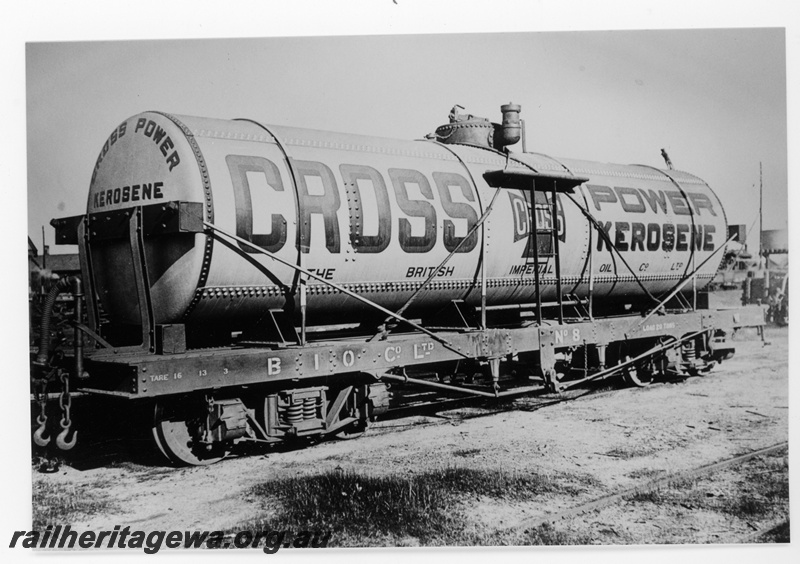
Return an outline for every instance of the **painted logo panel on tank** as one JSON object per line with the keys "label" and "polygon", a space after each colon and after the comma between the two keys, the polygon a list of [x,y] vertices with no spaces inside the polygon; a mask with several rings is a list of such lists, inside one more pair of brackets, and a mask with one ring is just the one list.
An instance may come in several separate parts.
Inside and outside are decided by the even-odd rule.
{"label": "painted logo panel on tank", "polygon": [[[205,156],[214,186],[215,224],[288,261],[295,262],[325,280],[343,284],[358,292],[381,295],[380,301],[389,307],[398,306],[433,272],[441,280],[420,297],[419,304],[441,299],[445,284],[458,284],[464,293],[473,285],[478,263],[480,233],[468,234],[481,212],[477,191],[455,158],[442,148],[409,142],[394,142],[380,151],[354,150],[351,136],[342,142],[327,141],[325,132],[308,132],[270,126],[265,129],[250,121],[231,122],[180,117],[193,132]],[[221,244],[216,245],[204,294],[211,298],[198,304],[197,314],[218,316],[257,314],[267,308],[297,309],[290,302],[297,298],[297,272],[270,259],[245,243],[232,243],[250,256],[246,261]],[[331,313],[360,307],[356,302],[333,291],[316,279],[307,280],[309,311]],[[456,252],[445,268],[436,270],[439,263],[451,252]],[[249,309],[244,303],[255,298],[259,307]]]}
{"label": "painted logo panel on tank", "polygon": [[687,175],[677,180],[662,172],[644,167],[630,166],[631,173],[639,173],[635,180],[596,175],[580,189],[583,195],[582,205],[595,222],[593,229],[592,251],[594,255],[593,272],[597,286],[622,297],[642,293],[642,284],[653,294],[669,291],[681,280],[699,267],[698,278],[702,286],[714,275],[718,262],[702,263],[723,243],[726,230],[724,214],[718,200],[705,184]]}
{"label": "painted logo panel on tank", "polygon": [[[167,201],[192,199],[192,190],[187,190],[197,173],[194,157],[181,131],[165,116],[148,112],[120,123],[106,140],[99,154],[93,171],[87,208],[90,213],[118,209]],[[198,199],[202,202],[202,194],[194,194]]]}
{"label": "painted logo panel on tank", "polygon": [[[388,307],[399,307],[432,272],[438,280],[419,299],[419,306],[435,300],[445,285],[468,287],[476,273],[479,235],[468,231],[478,220],[480,209],[476,191],[455,159],[405,157],[341,150],[322,150],[305,146],[300,141],[287,147],[298,188],[298,248],[302,255],[303,266],[326,280],[353,285],[356,291],[381,293],[380,301]],[[324,301],[330,311],[359,305],[341,295],[329,293],[321,283],[309,280],[309,303]],[[450,252],[456,253],[444,268],[435,269]],[[444,154],[437,146],[428,150],[436,156]],[[421,148],[413,147],[414,152],[421,152]]]}
{"label": "painted logo panel on tank", "polygon": [[[676,189],[662,190],[622,187],[612,187],[593,184],[587,184],[585,188],[590,196],[594,211],[602,213],[604,208],[619,205],[625,213],[634,216],[625,221],[601,221],[604,237],[598,238],[597,251],[602,250],[612,244],[619,252],[648,251],[684,251],[695,250],[711,251],[715,249],[714,237],[717,225],[704,221],[718,216],[707,193],[689,191],[682,193]],[[664,216],[674,216],[675,222],[651,221],[635,221],[637,215],[644,217],[651,212],[657,216],[660,212]]]}
{"label": "painted logo panel on tank", "polygon": [[[206,210],[210,209],[197,160],[183,132],[173,120],[162,114],[147,112],[130,118],[118,125],[103,144],[93,170],[87,205],[88,213],[102,216],[104,212],[148,206],[175,201],[200,202]],[[203,267],[204,255],[204,235],[177,234],[159,239],[146,238],[144,242],[151,297],[156,323],[176,322],[181,319],[195,294]],[[104,308],[115,319],[132,324],[141,324],[141,315],[135,289],[135,276],[132,269],[130,242],[126,239],[91,243],[96,286]],[[137,221],[132,214],[129,221]]]}

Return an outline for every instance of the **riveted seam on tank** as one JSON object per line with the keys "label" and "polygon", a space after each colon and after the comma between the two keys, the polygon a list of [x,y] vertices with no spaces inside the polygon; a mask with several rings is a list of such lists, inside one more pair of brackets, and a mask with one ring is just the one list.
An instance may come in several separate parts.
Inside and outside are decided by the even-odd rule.
{"label": "riveted seam on tank", "polygon": [[[201,298],[208,299],[224,297],[280,297],[281,293],[280,288],[273,286],[251,286],[205,287],[199,290]],[[381,293],[403,291],[414,291],[421,286],[423,282],[388,281],[381,283],[345,283],[341,285],[346,289],[358,292],[364,292]],[[522,278],[497,277],[488,279],[487,284],[492,287],[509,287],[532,286],[535,282],[534,277]],[[471,287],[474,282],[470,279],[461,279],[457,280],[444,280],[431,282],[428,286],[431,290],[444,290],[465,289]],[[636,281],[632,275],[613,275],[596,277],[596,283],[624,283]],[[309,284],[308,289],[309,294],[316,295],[339,294],[338,290],[322,284]],[[678,280],[682,278],[679,274],[658,274],[639,277],[642,281],[663,281]],[[576,283],[582,280],[579,276],[562,277],[562,283]],[[557,284],[556,278],[540,278],[540,283],[548,286]],[[710,274],[702,274],[697,277],[707,279],[714,277]],[[584,276],[583,282],[587,282]]]}
{"label": "riveted seam on tank", "polygon": [[[178,126],[184,134],[193,152],[201,174],[206,200],[206,209],[208,221],[213,223],[214,219],[210,180],[206,163],[198,144],[195,139],[194,135],[189,128],[173,115],[163,112],[154,112],[166,117]],[[205,285],[209,274],[211,258],[213,247],[213,237],[206,236],[200,275],[193,298],[184,312],[182,318],[186,319],[202,297],[202,289]]]}

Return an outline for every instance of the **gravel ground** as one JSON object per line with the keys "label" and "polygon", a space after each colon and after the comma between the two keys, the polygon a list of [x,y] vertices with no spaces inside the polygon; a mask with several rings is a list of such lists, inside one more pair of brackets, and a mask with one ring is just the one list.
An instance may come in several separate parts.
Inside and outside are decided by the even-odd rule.
{"label": "gravel ground", "polygon": [[[329,469],[342,468],[370,474],[407,474],[456,465],[485,470],[547,475],[576,485],[580,493],[549,493],[527,502],[477,498],[463,500],[470,527],[496,529],[516,526],[529,519],[563,509],[668,472],[686,469],[784,441],[788,439],[788,328],[767,329],[768,347],[753,338],[737,341],[737,355],[706,376],[673,383],[659,383],[645,389],[616,388],[593,396],[545,407],[530,399],[518,399],[504,412],[489,414],[476,407],[441,412],[434,417],[418,416],[378,423],[360,440],[330,441],[299,450],[277,451],[230,459],[209,467],[175,469],[124,462],[85,470],[64,466],[55,474],[33,473],[33,481],[54,487],[84,487],[103,496],[105,509],[91,515],[77,515],[72,528],[107,530],[115,525],[151,530],[232,528],[255,517],[262,508],[245,494],[253,485],[277,478],[316,473]],[[616,525],[602,542],[613,542],[622,530],[628,543],[642,515],[625,513],[624,507],[610,510],[602,518]],[[712,520],[698,526],[717,533],[737,532],[729,525]],[[687,542],[709,542],[700,534]]]}

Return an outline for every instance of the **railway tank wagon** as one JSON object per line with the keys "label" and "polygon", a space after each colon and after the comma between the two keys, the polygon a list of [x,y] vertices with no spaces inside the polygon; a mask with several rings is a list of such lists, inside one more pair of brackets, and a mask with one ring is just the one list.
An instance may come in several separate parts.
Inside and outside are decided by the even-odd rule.
{"label": "railway tank wagon", "polygon": [[[716,273],[728,229],[721,202],[707,184],[691,174],[639,165],[609,165],[508,150],[520,137],[519,105],[503,105],[503,124],[457,113],[425,140],[403,141],[268,125],[252,120],[222,120],[146,112],[121,122],[105,142],[92,173],[86,215],[54,220],[57,242],[79,244],[82,269],[80,280],[64,281],[55,291],[71,288],[77,299],[74,348],[61,353],[45,338],[34,364],[34,379],[41,386],[58,373],[71,389],[126,398],[154,411],[153,437],[160,450],[173,462],[196,464],[218,461],[239,440],[274,442],[294,437],[362,432],[368,419],[388,408],[387,384],[402,382],[494,397],[515,391],[500,389],[501,377],[514,372],[552,390],[621,372],[639,386],[666,369],[700,369],[732,353],[723,335],[737,326],[762,324],[761,310],[709,311],[700,291]],[[441,382],[456,366],[463,371],[485,371],[490,384],[458,386]],[[63,426],[59,444],[69,447],[69,426]],[[42,419],[36,442],[48,442]],[[438,374],[435,380],[413,377],[417,372]]]}

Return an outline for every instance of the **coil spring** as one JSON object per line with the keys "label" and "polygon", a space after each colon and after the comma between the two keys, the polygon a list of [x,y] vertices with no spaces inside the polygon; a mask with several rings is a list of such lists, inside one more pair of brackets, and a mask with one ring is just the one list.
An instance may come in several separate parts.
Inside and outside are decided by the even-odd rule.
{"label": "coil spring", "polygon": [[303,403],[303,418],[306,420],[315,419],[317,415],[317,403],[319,398],[306,398]]}
{"label": "coil spring", "polygon": [[302,400],[298,400],[293,403],[286,408],[286,412],[285,417],[287,422],[292,423],[298,423],[303,421],[303,405],[304,405]]}
{"label": "coil spring", "polygon": [[280,419],[287,424],[294,424],[303,422],[305,420],[310,420],[318,418],[322,402],[322,397],[310,397],[312,398],[299,399],[290,404],[278,406],[278,414]]}

